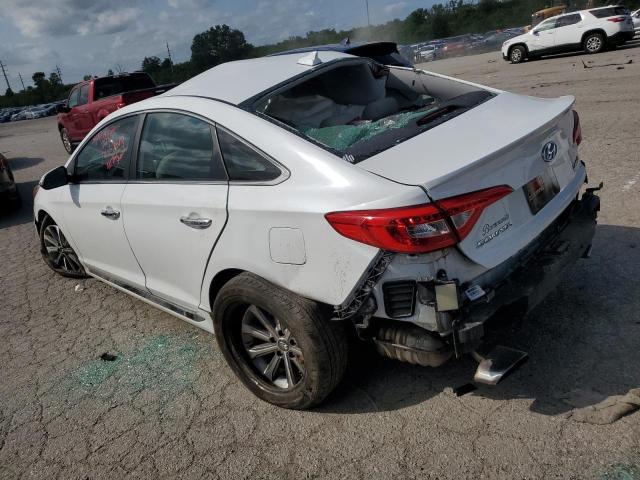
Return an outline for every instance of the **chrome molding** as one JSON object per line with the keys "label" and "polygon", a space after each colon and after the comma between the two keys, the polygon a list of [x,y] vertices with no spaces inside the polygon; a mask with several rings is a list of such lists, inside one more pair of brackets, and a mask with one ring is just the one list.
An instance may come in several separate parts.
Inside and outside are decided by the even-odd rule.
{"label": "chrome molding", "polygon": [[85,271],[95,277],[106,282],[142,298],[159,307],[170,310],[178,315],[195,322],[202,322],[207,319],[199,313],[184,308],[159,297],[146,290],[142,290],[123,281],[115,278],[100,269],[94,268],[89,269],[85,266]]}

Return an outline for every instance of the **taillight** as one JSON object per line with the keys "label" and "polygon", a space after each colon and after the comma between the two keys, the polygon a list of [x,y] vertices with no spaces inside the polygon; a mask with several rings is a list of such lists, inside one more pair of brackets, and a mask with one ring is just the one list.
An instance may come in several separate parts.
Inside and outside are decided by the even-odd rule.
{"label": "taillight", "polygon": [[580,121],[578,113],[574,110],[573,111],[574,124],[573,129],[573,143],[576,145],[580,145],[582,138],[581,128]]}
{"label": "taillight", "polygon": [[405,207],[385,209],[333,212],[325,215],[327,220],[338,233],[350,239],[386,250],[401,253],[425,253],[452,246],[467,236],[486,207],[514,191],[509,186],[498,186],[491,188],[450,198],[433,203]]}
{"label": "taillight", "polygon": [[614,17],[610,18],[607,18],[607,21],[618,23],[623,22],[627,19],[624,17]]}

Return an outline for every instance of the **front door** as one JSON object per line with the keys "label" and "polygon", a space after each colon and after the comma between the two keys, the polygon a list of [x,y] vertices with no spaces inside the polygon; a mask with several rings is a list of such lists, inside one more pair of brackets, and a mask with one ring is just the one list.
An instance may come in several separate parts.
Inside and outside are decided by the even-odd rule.
{"label": "front door", "polygon": [[555,30],[556,18],[547,20],[536,26],[532,32],[532,40],[528,50],[535,52],[539,52],[553,49],[555,44],[555,38],[556,28]]}
{"label": "front door", "polygon": [[129,116],[110,123],[94,134],[77,155],[70,166],[72,170],[72,183],[64,187],[60,204],[63,208],[64,224],[80,258],[90,272],[120,284],[125,284],[144,288],[144,276],[133,254],[124,232],[121,201],[128,175],[130,158],[138,120],[138,116]]}
{"label": "front door", "polygon": [[124,225],[130,244],[144,272],[148,291],[172,303],[196,311],[200,301],[204,272],[217,240],[226,223],[228,183],[226,173],[218,150],[214,127],[200,118],[173,112],[148,113],[144,120],[136,162],[136,178],[129,181],[122,199]]}

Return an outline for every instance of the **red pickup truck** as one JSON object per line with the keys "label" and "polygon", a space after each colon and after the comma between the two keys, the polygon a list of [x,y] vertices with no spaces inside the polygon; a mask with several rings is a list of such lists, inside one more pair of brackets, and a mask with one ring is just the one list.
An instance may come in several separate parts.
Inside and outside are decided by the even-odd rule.
{"label": "red pickup truck", "polygon": [[80,83],[72,89],[66,103],[58,115],[58,127],[63,145],[67,152],[72,153],[76,146],[80,143],[90,130],[110,113],[125,106],[165,92],[174,86],[174,84],[157,86],[151,77],[146,73],[139,72],[130,74],[126,73],[117,75],[91,79]]}

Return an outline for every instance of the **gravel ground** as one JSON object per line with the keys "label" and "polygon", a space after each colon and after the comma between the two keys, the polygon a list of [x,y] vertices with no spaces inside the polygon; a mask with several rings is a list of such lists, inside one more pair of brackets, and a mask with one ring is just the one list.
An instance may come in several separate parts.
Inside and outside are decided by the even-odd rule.
{"label": "gravel ground", "polygon": [[[640,48],[634,46],[594,56],[565,56],[517,65],[505,64],[497,53],[433,62],[427,69],[526,94],[541,96],[575,95],[583,126],[582,156],[587,163],[592,184],[604,180],[603,203],[592,259],[582,260],[565,277],[555,292],[528,318],[508,328],[502,343],[530,352],[530,362],[499,386],[456,397],[451,389],[468,382],[475,368],[472,360],[453,361],[439,369],[420,368],[357,352],[343,383],[322,407],[310,412],[283,411],[257,400],[234,378],[217,349],[213,337],[92,279],[81,293],[73,290],[77,282],[56,276],[41,261],[29,206],[32,186],[45,171],[64,162],[66,156],[58,137],[54,118],[0,125],[0,151],[9,157],[26,204],[20,212],[0,215],[0,478],[97,479],[180,477],[193,478],[506,478],[588,478],[629,480],[640,478],[640,412],[608,424],[594,424],[590,415],[577,415],[575,409],[594,405],[640,386],[640,208],[640,80]],[[118,360],[108,363],[98,359],[104,351],[117,352]]]}

